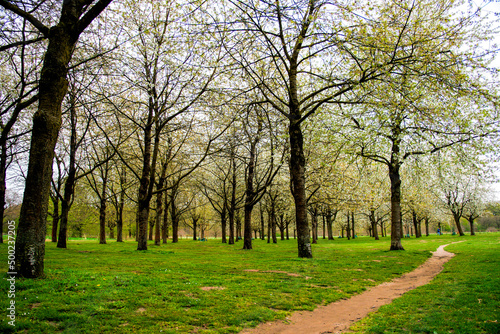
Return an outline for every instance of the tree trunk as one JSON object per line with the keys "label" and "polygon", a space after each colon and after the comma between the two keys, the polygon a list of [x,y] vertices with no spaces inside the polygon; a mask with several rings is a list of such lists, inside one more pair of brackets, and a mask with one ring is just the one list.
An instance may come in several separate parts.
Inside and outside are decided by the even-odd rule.
{"label": "tree trunk", "polygon": [[[269,244],[271,240],[271,236],[272,232],[271,233],[272,227],[272,221],[271,216],[272,215],[268,214],[268,218],[267,231],[267,243]],[[269,214],[269,211],[268,212]]]}
{"label": "tree trunk", "polygon": [[337,213],[336,211],[334,215],[330,207],[327,208],[326,217],[326,221],[328,237],[328,240],[334,240],[333,233],[333,222]]}
{"label": "tree trunk", "polygon": [[[59,212],[59,196],[60,195],[56,194],[55,195],[52,199],[54,209],[53,210],[52,218],[53,224],[52,222],[51,240],[53,243],[57,243],[57,236],[60,217]],[[0,208],[0,212],[4,212],[2,208]]]}
{"label": "tree trunk", "polygon": [[175,205],[174,191],[172,191],[170,203],[171,207],[170,214],[171,214],[172,228],[172,243],[177,243],[178,241],[178,234],[179,218],[178,216],[176,204]]}
{"label": "tree trunk", "polygon": [[[305,158],[303,148],[303,136],[300,125],[297,119],[290,119],[289,130],[290,152],[290,176],[292,187],[292,193],[295,205],[295,213],[297,233],[298,251],[298,256],[301,258],[312,258],[312,252],[309,227],[307,217],[307,201],[305,183]],[[296,117],[300,116],[297,105],[297,110],[290,110],[292,115]]]}
{"label": "tree trunk", "polygon": [[427,216],[425,219],[425,224],[426,236],[429,236],[430,235],[429,230],[429,219]]}
{"label": "tree trunk", "polygon": [[471,237],[473,235],[475,235],[474,224],[474,220],[472,217],[467,220],[469,220],[470,228],[470,233]]}
{"label": "tree trunk", "polygon": [[260,221],[261,225],[260,232],[260,238],[261,240],[265,240],[265,228],[264,213],[262,208],[262,204],[259,205],[260,213]]}
{"label": "tree trunk", "polygon": [[155,246],[161,246],[162,230],[162,215],[164,210],[163,206],[164,202],[163,197],[165,191],[162,190],[166,182],[167,175],[167,170],[170,159],[171,153],[171,143],[170,139],[168,140],[169,146],[166,156],[161,168],[160,176],[156,185],[156,205],[155,228]]}
{"label": "tree trunk", "polygon": [[169,204],[168,199],[169,197],[167,192],[165,192],[164,205],[165,208],[163,216],[162,233],[162,240],[163,244],[166,244],[167,243],[168,235],[168,212]]}
{"label": "tree trunk", "polygon": [[415,231],[415,235],[417,239],[418,238],[421,236],[419,235],[418,220],[417,213],[414,211],[412,211],[412,219]]}
{"label": "tree trunk", "polygon": [[374,240],[379,240],[378,232],[377,227],[377,220],[375,216],[375,212],[376,211],[372,210],[370,212],[370,219],[372,227],[373,234]]}
{"label": "tree trunk", "polygon": [[138,208],[137,219],[138,226],[137,233],[137,239],[138,245],[137,250],[147,250],[148,225],[149,213],[149,203],[142,198],[139,202]]}
{"label": "tree trunk", "polygon": [[228,244],[232,245],[233,244],[235,243],[235,213],[234,208],[230,208],[229,211],[229,237]]}
{"label": "tree trunk", "polygon": [[242,239],[242,230],[241,217],[239,213],[239,210],[237,210],[235,214],[236,235],[236,241],[238,241]]}
{"label": "tree trunk", "polygon": [[120,185],[121,189],[120,193],[120,197],[118,205],[117,228],[117,242],[123,242],[123,216],[124,204],[126,193],[125,194],[126,173],[126,169],[124,166],[122,169],[122,173],[120,176]]}
{"label": "tree trunk", "polygon": [[247,249],[248,250],[252,249],[252,238],[251,221],[251,217],[252,213],[253,205],[245,205],[244,210],[244,236],[243,249]]}
{"label": "tree trunk", "polygon": [[68,70],[68,66],[76,41],[71,35],[71,31],[65,31],[64,25],[58,25],[53,30],[44,59],[39,86],[39,107],[33,118],[33,123],[28,170],[25,186],[25,190],[21,209],[16,241],[16,271],[21,277],[35,278],[43,276],[44,270],[45,241],[47,209],[52,173],[52,165],[55,146],[61,125],[61,103],[67,91],[68,84],[66,78]]}
{"label": "tree trunk", "polygon": [[[254,190],[255,165],[257,144],[259,140],[259,134],[257,134],[256,138],[251,141],[250,149],[250,153],[248,165],[248,169],[246,187],[245,197],[244,214],[244,238],[243,249],[252,249],[252,235],[251,231],[252,227],[252,222],[251,220],[253,208],[255,204],[255,198],[257,194]],[[259,129],[261,129],[261,124],[259,121]]]}
{"label": "tree trunk", "polygon": [[221,218],[221,229],[222,239],[222,243],[227,243],[227,237],[226,233],[227,227],[227,214],[226,203],[224,203],[220,214]]}
{"label": "tree trunk", "polygon": [[236,201],[237,175],[236,157],[235,156],[236,154],[234,145],[232,145],[230,152],[230,157],[232,177],[231,184],[231,197],[229,211],[229,240],[228,244],[233,245],[235,242],[235,223]]}
{"label": "tree trunk", "polygon": [[460,220],[462,216],[460,214],[454,213],[453,214],[455,223],[460,236],[464,236],[465,235],[463,231],[463,229],[461,225]]}
{"label": "tree trunk", "polygon": [[332,215],[330,209],[327,213],[326,218],[325,216],[326,222],[326,226],[327,230],[328,240],[334,240],[333,234],[332,217]]}
{"label": "tree trunk", "polygon": [[149,224],[148,235],[148,239],[149,241],[153,241],[153,235],[155,226],[156,218],[149,217]]}
{"label": "tree trunk", "polygon": [[74,192],[76,180],[76,158],[77,146],[76,111],[75,107],[76,103],[75,92],[72,91],[70,95],[70,118],[71,128],[68,173],[65,181],[63,197],[61,201],[61,218],[58,242],[57,247],[60,248],[67,248],[67,231],[69,212]]}
{"label": "tree trunk", "polygon": [[351,236],[350,218],[350,214],[351,213],[347,212],[347,216],[346,231],[347,239],[350,240]]}
{"label": "tree trunk", "polygon": [[148,192],[151,180],[151,158],[152,154],[151,150],[152,142],[152,136],[153,116],[152,103],[150,97],[148,116],[146,125],[144,129],[144,142],[142,171],[138,193],[138,216],[137,220],[138,224],[138,234],[137,239],[138,245],[137,250],[147,250],[148,229],[150,204],[151,194]]}
{"label": "tree trunk", "polygon": [[281,240],[285,240],[285,230],[286,224],[284,220],[284,213],[280,214],[280,222],[279,226],[280,232],[280,238]]}
{"label": "tree trunk", "polygon": [[194,218],[192,223],[193,235],[193,240],[196,241],[197,239],[197,230],[198,226],[197,225],[197,220],[199,219]]}
{"label": "tree trunk", "polygon": [[110,231],[109,235],[110,239],[114,239],[114,226],[111,226],[109,227]]}
{"label": "tree trunk", "polygon": [[326,219],[325,215],[322,215],[323,229],[322,227],[323,239],[326,239]]}
{"label": "tree trunk", "polygon": [[271,203],[271,212],[270,216],[271,230],[271,234],[272,240],[274,244],[277,244],[277,229],[276,231],[277,226],[276,211],[275,203],[274,199]]}
{"label": "tree trunk", "polygon": [[100,223],[100,244],[106,244],[106,211],[107,201],[106,194],[107,182],[108,166],[107,162],[105,168],[106,168],[103,179],[102,190],[100,201],[100,213],[99,217]]}
{"label": "tree trunk", "polygon": [[353,239],[356,238],[355,227],[355,222],[354,211],[352,211],[351,214],[351,224],[352,228],[351,233]]}
{"label": "tree trunk", "polygon": [[311,210],[312,234],[312,242],[313,244],[317,244],[318,234],[318,228],[317,209],[315,208]]}
{"label": "tree trunk", "polygon": [[400,166],[398,162],[392,163],[389,167],[389,173],[391,184],[391,243],[390,250],[404,250],[404,249],[401,243],[402,232],[401,209],[401,182],[399,170]]}
{"label": "tree trunk", "polygon": [[99,237],[100,235],[99,242],[101,244],[106,244],[106,218],[107,196],[107,186],[109,166],[107,161],[104,166],[104,170],[101,172],[102,180],[102,185],[101,192],[99,196],[100,200],[99,211],[99,223],[100,229]]}

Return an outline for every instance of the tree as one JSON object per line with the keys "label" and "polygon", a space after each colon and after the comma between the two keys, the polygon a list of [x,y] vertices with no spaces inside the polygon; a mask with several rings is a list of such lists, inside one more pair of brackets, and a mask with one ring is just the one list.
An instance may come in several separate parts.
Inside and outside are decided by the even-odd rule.
{"label": "tree", "polygon": [[[184,121],[190,126],[195,119],[193,109],[201,108],[202,99],[216,76],[218,55],[217,48],[205,41],[195,41],[187,29],[190,25],[181,7],[174,3],[153,2],[144,6],[141,11],[137,11],[138,1],[127,1],[120,14],[127,17],[127,33],[131,38],[129,45],[132,50],[123,60],[123,70],[130,93],[122,97],[132,106],[132,110],[117,110],[123,118],[132,122],[141,132],[141,163],[140,172],[136,171],[122,159],[139,181],[139,187],[137,197],[138,250],[147,250],[148,225],[151,200],[155,193],[164,192],[167,186],[163,189],[155,189],[157,170],[164,147],[163,140],[175,126],[170,126],[185,114],[189,114]],[[192,16],[197,16],[196,6],[188,4],[186,6],[193,9]],[[123,103],[115,103],[116,107]]]}
{"label": "tree", "polygon": [[[76,0],[64,1],[62,5],[58,23],[50,28],[35,16],[44,14],[22,9],[12,2],[1,0],[0,5],[6,9],[27,20],[48,42],[40,75],[38,90],[38,108],[33,117],[33,127],[31,141],[30,155],[24,195],[16,241],[16,271],[19,276],[30,278],[42,277],[44,273],[44,262],[47,207],[51,183],[54,151],[61,125],[61,105],[67,90],[67,76],[70,60],[80,35],[91,23],[108,5],[113,0],[100,0],[95,3],[91,0]],[[37,9],[36,4],[33,9]]]}
{"label": "tree", "polygon": [[[243,126],[248,142],[248,158],[246,159],[246,170],[245,172],[246,182],[244,210],[244,241],[243,249],[252,249],[252,212],[255,205],[259,202],[281,167],[281,163],[275,166],[274,137],[272,130],[273,125],[268,115],[268,111],[257,105],[254,111],[255,115],[252,116],[252,108],[247,109],[246,117],[244,119]],[[266,153],[263,145],[259,145],[266,127],[269,134],[268,138],[269,152]],[[267,115],[268,123],[265,119]],[[268,157],[264,156],[267,153]]]}
{"label": "tree", "polygon": [[214,168],[203,168],[203,170],[207,172],[203,174],[204,177],[199,179],[199,188],[201,193],[206,197],[213,209],[219,215],[220,220],[222,243],[227,243],[227,224],[229,200],[229,194],[230,190],[229,185],[230,170],[229,166],[226,162],[221,156],[213,155],[211,158],[212,162],[208,166]]}
{"label": "tree", "polygon": [[125,166],[121,165],[122,166],[117,166],[117,170],[115,172],[118,176],[119,181],[118,184],[119,188],[115,189],[116,182],[110,184],[110,188],[111,196],[111,202],[115,210],[115,219],[117,230],[117,242],[123,242],[123,227],[124,213],[126,194],[126,188],[127,182],[126,171],[127,171]]}
{"label": "tree", "polygon": [[[400,53],[407,47],[399,44],[398,39],[389,40],[373,36],[372,32],[381,32],[380,28],[375,27],[376,20],[366,20],[350,8],[332,5],[327,1],[318,0],[304,1],[278,1],[273,3],[257,1],[246,2],[234,0],[229,2],[239,11],[239,20],[235,23],[236,33],[244,30],[244,38],[235,38],[236,46],[228,47],[234,60],[239,64],[253,83],[251,88],[257,89],[263,98],[257,103],[265,103],[270,105],[288,121],[289,155],[289,168],[296,213],[295,218],[297,230],[298,250],[299,257],[311,258],[312,254],[307,215],[307,203],[305,174],[306,160],[304,154],[304,138],[301,126],[309,117],[328,105],[342,103],[344,98],[357,87],[382,76],[397,64],[406,62],[409,55]],[[405,32],[404,26],[395,24],[392,31],[398,37]],[[398,17],[396,23],[400,23],[402,18]],[[254,51],[250,55],[247,50]],[[332,16],[338,19],[332,21]]]}
{"label": "tree", "polygon": [[111,166],[109,162],[114,156],[115,152],[108,146],[99,148],[96,142],[95,145],[93,154],[89,154],[89,161],[93,158],[99,163],[95,163],[97,173],[84,173],[89,185],[98,199],[97,204],[99,211],[99,244],[106,244],[106,223],[107,205],[110,198],[108,191],[110,180]]}
{"label": "tree", "polygon": [[[386,165],[391,183],[391,250],[404,250],[401,241],[402,229],[401,192],[401,169],[405,161],[411,157],[431,154],[449,147],[484,137],[495,131],[496,123],[490,103],[496,99],[484,84],[473,77],[482,69],[486,69],[486,64],[473,54],[478,50],[465,49],[467,44],[491,38],[491,32],[477,19],[478,11],[467,17],[455,17],[454,4],[446,2],[422,2],[401,5],[394,3],[388,7],[393,9],[381,14],[380,21],[386,23],[378,29],[387,29],[385,33],[380,31],[373,34],[398,47],[393,55],[409,60],[393,67],[387,75],[371,87],[364,86],[363,106],[345,113],[352,122],[353,128],[347,132],[352,142],[358,143],[357,151],[359,155]],[[476,31],[481,31],[482,36],[477,36]],[[475,74],[470,73],[472,68],[476,69]],[[357,137],[353,133],[364,133]],[[487,49],[482,56],[489,54]],[[484,128],[476,125],[485,124]],[[392,26],[388,30],[386,24]]]}

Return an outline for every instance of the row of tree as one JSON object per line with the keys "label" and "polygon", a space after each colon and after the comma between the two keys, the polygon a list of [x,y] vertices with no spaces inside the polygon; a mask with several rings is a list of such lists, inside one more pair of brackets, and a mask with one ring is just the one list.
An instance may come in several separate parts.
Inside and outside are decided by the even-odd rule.
{"label": "row of tree", "polygon": [[[149,224],[155,228],[155,244],[166,239],[170,223],[175,243],[181,217],[188,210],[202,206],[201,193],[220,218],[223,240],[234,241],[237,208],[243,209],[243,248],[252,249],[252,212],[264,197],[269,202],[271,221],[279,221],[278,205],[294,206],[293,222],[295,226],[299,257],[312,258],[310,215],[314,242],[319,208],[326,208],[325,221],[332,221],[338,209],[346,207],[353,211],[368,207],[373,221],[380,219],[376,209],[390,196],[391,250],[402,250],[402,176],[409,185],[422,185],[420,197],[438,180],[459,180],[472,177],[469,187],[476,187],[485,176],[475,177],[496,154],[499,125],[496,69],[489,67],[496,50],[491,43],[496,27],[482,7],[448,1],[357,3],[321,0],[259,1],[155,1],[143,2],[131,0],[1,1],[2,13],[1,54],[2,95],[0,99],[2,120],[0,175],[0,198],[5,198],[7,169],[18,170],[25,185],[16,242],[16,271],[25,278],[42,276],[49,200],[52,204],[53,238],[58,234],[58,246],[65,249],[71,208],[78,196],[99,208],[100,240],[105,243],[106,212],[109,202],[115,208],[118,239],[122,238],[124,207],[134,203],[138,250],[146,250]],[[451,185],[449,194],[441,195],[459,216],[464,214],[466,200],[455,196]],[[384,166],[389,178],[381,178],[377,164]],[[91,191],[78,194],[79,185]]]}

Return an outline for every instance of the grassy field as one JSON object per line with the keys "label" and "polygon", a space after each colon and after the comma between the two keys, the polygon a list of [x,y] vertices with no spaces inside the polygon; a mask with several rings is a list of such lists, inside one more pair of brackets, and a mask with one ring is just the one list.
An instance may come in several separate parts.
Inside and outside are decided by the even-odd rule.
{"label": "grassy field", "polygon": [[478,333],[500,333],[500,237],[487,237],[483,235],[478,238],[467,237],[465,242],[448,246],[446,250],[457,254],[454,258],[446,264],[443,272],[434,279],[430,284],[409,292],[392,303],[381,308],[376,312],[351,328],[355,333],[461,333],[465,334]]}
{"label": "grassy field", "polygon": [[[18,279],[15,284],[16,321],[14,327],[8,324],[7,308],[11,299],[6,295],[10,285],[4,274],[0,285],[1,333],[236,333],[245,327],[252,327],[261,322],[283,318],[292,311],[305,309],[312,310],[315,306],[345,298],[412,270],[425,261],[439,245],[461,240],[466,242],[449,246],[447,250],[458,253],[447,265],[444,272],[431,284],[401,298],[391,306],[381,309],[382,316],[373,316],[355,327],[358,332],[388,333],[392,332],[421,333],[495,333],[500,331],[496,321],[498,317],[500,284],[500,234],[483,234],[475,237],[435,236],[404,240],[405,252],[389,252],[389,238],[376,241],[369,238],[359,238],[354,240],[338,239],[331,241],[320,240],[318,245],[313,245],[314,259],[298,259],[295,240],[282,241],[275,245],[255,239],[253,251],[243,251],[241,242],[231,246],[212,239],[206,242],[183,240],[177,244],[169,244],[158,247],[150,245],[148,251],[136,251],[136,242],[117,243],[111,240],[107,245],[99,245],[96,240],[73,240],[68,243],[68,249],[57,249],[54,244],[47,242],[45,268],[47,278],[36,280]],[[0,270],[7,272],[7,245],[0,244]]]}

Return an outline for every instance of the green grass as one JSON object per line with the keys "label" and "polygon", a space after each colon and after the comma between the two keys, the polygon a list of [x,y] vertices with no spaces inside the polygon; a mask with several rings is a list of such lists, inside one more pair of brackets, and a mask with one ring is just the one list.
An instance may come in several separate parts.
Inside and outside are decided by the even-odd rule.
{"label": "green grass", "polygon": [[[314,259],[297,259],[296,241],[280,241],[277,246],[255,239],[253,251],[243,251],[241,242],[231,246],[216,240],[201,242],[183,240],[177,244],[169,244],[158,247],[150,244],[148,251],[136,251],[136,242],[117,243],[110,240],[107,245],[99,245],[96,240],[70,240],[67,249],[57,249],[53,243],[47,243],[45,266],[46,278],[34,280],[20,279],[16,281],[16,327],[8,325],[7,310],[9,299],[7,295],[9,284],[4,278],[0,282],[0,314],[0,332],[37,333],[234,333],[262,322],[279,319],[296,310],[313,310],[316,306],[345,298],[412,270],[425,261],[439,245],[459,240],[468,241],[448,248],[458,253],[441,276],[453,277],[453,290],[442,289],[442,305],[450,302],[450,296],[470,296],[471,313],[465,304],[461,305],[462,319],[479,328],[497,328],[495,323],[487,322],[498,307],[497,295],[499,291],[498,258],[499,234],[484,234],[476,237],[434,236],[404,241],[405,252],[389,252],[389,238],[377,241],[365,237],[352,240],[319,241],[319,245],[313,245]],[[0,243],[0,268],[4,273],[7,268],[7,245]],[[434,309],[415,309],[408,317],[427,312],[430,317],[437,315]],[[438,317],[439,321],[452,321],[455,316],[446,311]],[[396,323],[387,328],[410,328]],[[366,324],[367,328],[380,325],[381,320],[375,320],[375,325]],[[487,283],[477,275],[483,275],[491,280]],[[457,266],[458,275],[453,273],[452,265]],[[472,281],[467,279],[469,274],[476,275]],[[483,291],[484,284],[488,284],[488,291]],[[439,277],[442,285],[451,279],[443,280]],[[218,289],[203,290],[204,286]],[[408,312],[412,312],[411,299]],[[386,330],[378,327],[377,333]]]}
{"label": "green grass", "polygon": [[465,242],[449,245],[446,250],[455,253],[455,257],[445,264],[443,272],[439,275],[429,284],[409,292],[397,299],[391,304],[381,307],[378,311],[350,328],[357,333],[461,333],[465,334],[484,333],[500,333],[500,239],[496,233],[496,237],[467,237]]}

